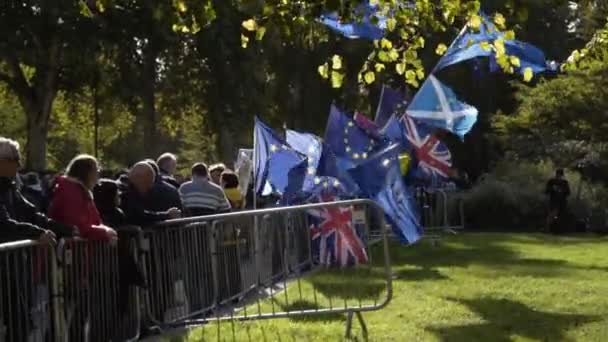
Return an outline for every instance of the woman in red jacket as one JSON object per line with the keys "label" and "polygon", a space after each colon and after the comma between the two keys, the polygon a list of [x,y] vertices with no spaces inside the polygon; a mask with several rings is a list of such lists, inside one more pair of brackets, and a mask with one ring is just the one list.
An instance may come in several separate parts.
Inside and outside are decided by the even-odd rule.
{"label": "woman in red jacket", "polygon": [[98,162],[94,157],[87,155],[79,155],[72,160],[68,166],[65,176],[61,176],[57,179],[52,200],[49,207],[49,216],[59,222],[75,226],[79,229],[79,235],[83,238],[93,240],[102,240],[106,241],[115,240],[117,236],[116,232],[111,228],[103,225],[93,199],[92,191],[98,179]]}

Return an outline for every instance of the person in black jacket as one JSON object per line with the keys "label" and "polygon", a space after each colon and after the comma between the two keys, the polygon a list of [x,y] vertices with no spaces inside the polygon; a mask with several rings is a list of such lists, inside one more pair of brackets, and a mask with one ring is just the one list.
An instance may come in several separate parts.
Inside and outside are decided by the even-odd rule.
{"label": "person in black jacket", "polygon": [[146,196],[146,209],[153,211],[166,211],[172,208],[176,208],[180,210],[183,210],[181,198],[179,192],[175,187],[164,181],[159,167],[154,160],[146,160],[147,163],[153,168],[155,175],[153,187]]}
{"label": "person in black jacket", "polygon": [[170,207],[166,210],[154,210],[156,206],[149,206],[149,198],[154,187],[155,183],[155,173],[153,168],[146,162],[139,162],[133,166],[129,172],[127,184],[123,185],[125,189],[121,196],[121,207],[126,217],[126,223],[144,228],[149,225],[171,219],[177,218],[181,216],[181,210],[176,207]]}
{"label": "person in black jacket", "polygon": [[168,153],[164,153],[158,158],[156,162],[158,165],[162,179],[167,183],[177,189],[179,188],[180,184],[174,177],[175,172],[177,167],[177,158],[174,154]]}
{"label": "person in black jacket", "polygon": [[56,237],[69,237],[75,234],[75,228],[67,225],[62,224],[50,219],[36,209],[34,205],[27,201],[18,189],[15,180],[20,163],[19,147],[18,143],[6,138],[0,137],[0,242],[5,242],[26,239],[38,240],[44,243],[53,243]]}

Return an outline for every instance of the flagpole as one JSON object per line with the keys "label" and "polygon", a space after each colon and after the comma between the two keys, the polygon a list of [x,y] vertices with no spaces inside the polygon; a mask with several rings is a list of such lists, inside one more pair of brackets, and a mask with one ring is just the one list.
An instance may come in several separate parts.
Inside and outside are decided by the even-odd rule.
{"label": "flagpole", "polygon": [[382,101],[384,94],[386,85],[385,87],[384,83],[382,86],[381,93],[379,99],[375,116],[374,121],[377,121],[378,117],[378,116],[380,112]]}
{"label": "flagpole", "polygon": [[254,118],[253,140],[253,147],[252,156],[253,162],[252,160],[253,170],[253,209],[256,210],[257,208],[257,190],[256,163],[257,158],[256,151],[256,142],[257,144],[256,137],[256,118]]}

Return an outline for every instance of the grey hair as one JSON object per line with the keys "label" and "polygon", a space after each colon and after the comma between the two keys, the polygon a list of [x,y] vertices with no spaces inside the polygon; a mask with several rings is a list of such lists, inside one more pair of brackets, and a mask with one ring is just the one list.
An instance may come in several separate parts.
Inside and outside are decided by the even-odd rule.
{"label": "grey hair", "polygon": [[0,137],[0,160],[20,160],[20,151],[19,153],[20,146],[18,142],[4,137]]}
{"label": "grey hair", "polygon": [[171,161],[177,162],[177,158],[174,154],[170,153],[164,153],[157,159],[156,163],[162,168],[162,167],[166,162]]}

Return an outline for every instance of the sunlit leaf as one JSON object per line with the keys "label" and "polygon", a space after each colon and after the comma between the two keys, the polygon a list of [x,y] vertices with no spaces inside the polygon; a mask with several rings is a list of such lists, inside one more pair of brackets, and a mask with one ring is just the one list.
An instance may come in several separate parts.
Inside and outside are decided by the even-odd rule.
{"label": "sunlit leaf", "polygon": [[480,47],[485,51],[491,51],[492,49],[492,47],[490,43],[486,41],[480,43]]}
{"label": "sunlit leaf", "polygon": [[524,69],[523,78],[525,82],[530,82],[532,79],[534,75],[533,70],[529,67],[528,67]]}
{"label": "sunlit leaf", "polygon": [[376,72],[381,72],[385,69],[385,65],[381,63],[377,63],[376,62],[375,67]]}
{"label": "sunlit leaf", "polygon": [[506,20],[504,16],[502,14],[498,13],[496,13],[494,17],[494,23],[497,25],[499,29],[504,29],[506,24]]}
{"label": "sunlit leaf", "polygon": [[510,59],[510,63],[511,65],[516,67],[520,67],[521,65],[520,59],[516,56],[510,56],[509,59]]}
{"label": "sunlit leaf", "polygon": [[257,24],[255,20],[253,19],[249,19],[242,22],[242,27],[249,31],[253,31],[257,29]]}
{"label": "sunlit leaf", "polygon": [[424,48],[425,44],[425,39],[422,37],[418,37],[418,41],[417,39],[418,45],[421,47],[419,48]]}
{"label": "sunlit leaf", "polygon": [[187,11],[187,7],[185,3],[185,1],[181,0],[174,0],[174,5],[177,10],[181,13],[183,13]]}
{"label": "sunlit leaf", "polygon": [[335,70],[340,70],[342,67],[342,57],[338,55],[334,55],[332,58],[332,68]]}
{"label": "sunlit leaf", "polygon": [[388,18],[386,22],[387,28],[390,32],[394,31],[396,27],[397,23],[397,20],[394,18]]}
{"label": "sunlit leaf", "polygon": [[397,63],[395,66],[396,71],[399,75],[403,75],[405,72],[406,67],[405,63]]}
{"label": "sunlit leaf", "polygon": [[332,88],[339,88],[342,86],[345,75],[335,70],[331,72],[331,80]]}
{"label": "sunlit leaf", "polygon": [[441,55],[440,56],[444,55],[447,50],[448,49],[446,45],[442,43],[440,43],[437,47],[435,51],[437,55]]}
{"label": "sunlit leaf", "polygon": [[496,52],[497,57],[506,53],[506,49],[504,43],[504,39],[500,38],[498,39],[496,39],[493,44]]}
{"label": "sunlit leaf", "polygon": [[416,75],[419,80],[423,80],[425,76],[425,74],[423,70],[419,69],[417,70],[416,71]]}
{"label": "sunlit leaf", "polygon": [[411,70],[408,70],[405,74],[405,76],[406,80],[410,80],[414,79],[415,80],[417,76],[415,71]]}
{"label": "sunlit leaf", "polygon": [[264,26],[260,26],[256,31],[256,40],[261,41],[265,35],[266,31],[266,28]]}
{"label": "sunlit leaf", "polygon": [[372,71],[367,71],[364,75],[364,79],[367,84],[370,84],[374,82],[375,80],[375,73]]}
{"label": "sunlit leaf", "polygon": [[392,42],[385,38],[382,38],[380,42],[380,46],[384,49],[388,50],[392,49],[393,45]]}
{"label": "sunlit leaf", "polygon": [[249,38],[246,36],[242,34],[241,35],[241,44],[242,48],[247,48],[249,42]]}
{"label": "sunlit leaf", "polygon": [[327,79],[329,76],[329,68],[328,63],[326,63],[318,67],[318,72],[321,76],[322,78]]}
{"label": "sunlit leaf", "polygon": [[506,31],[504,36],[506,40],[514,40],[515,38],[515,32],[513,30],[510,30]]}
{"label": "sunlit leaf", "polygon": [[482,22],[481,17],[478,15],[472,15],[469,21],[469,25],[472,29],[477,30],[479,30]]}
{"label": "sunlit leaf", "polygon": [[378,54],[378,59],[383,62],[390,62],[389,54],[388,53],[384,51],[380,51]]}
{"label": "sunlit leaf", "polygon": [[399,54],[397,50],[393,49],[388,53],[389,61],[393,62],[397,60],[399,58]]}

